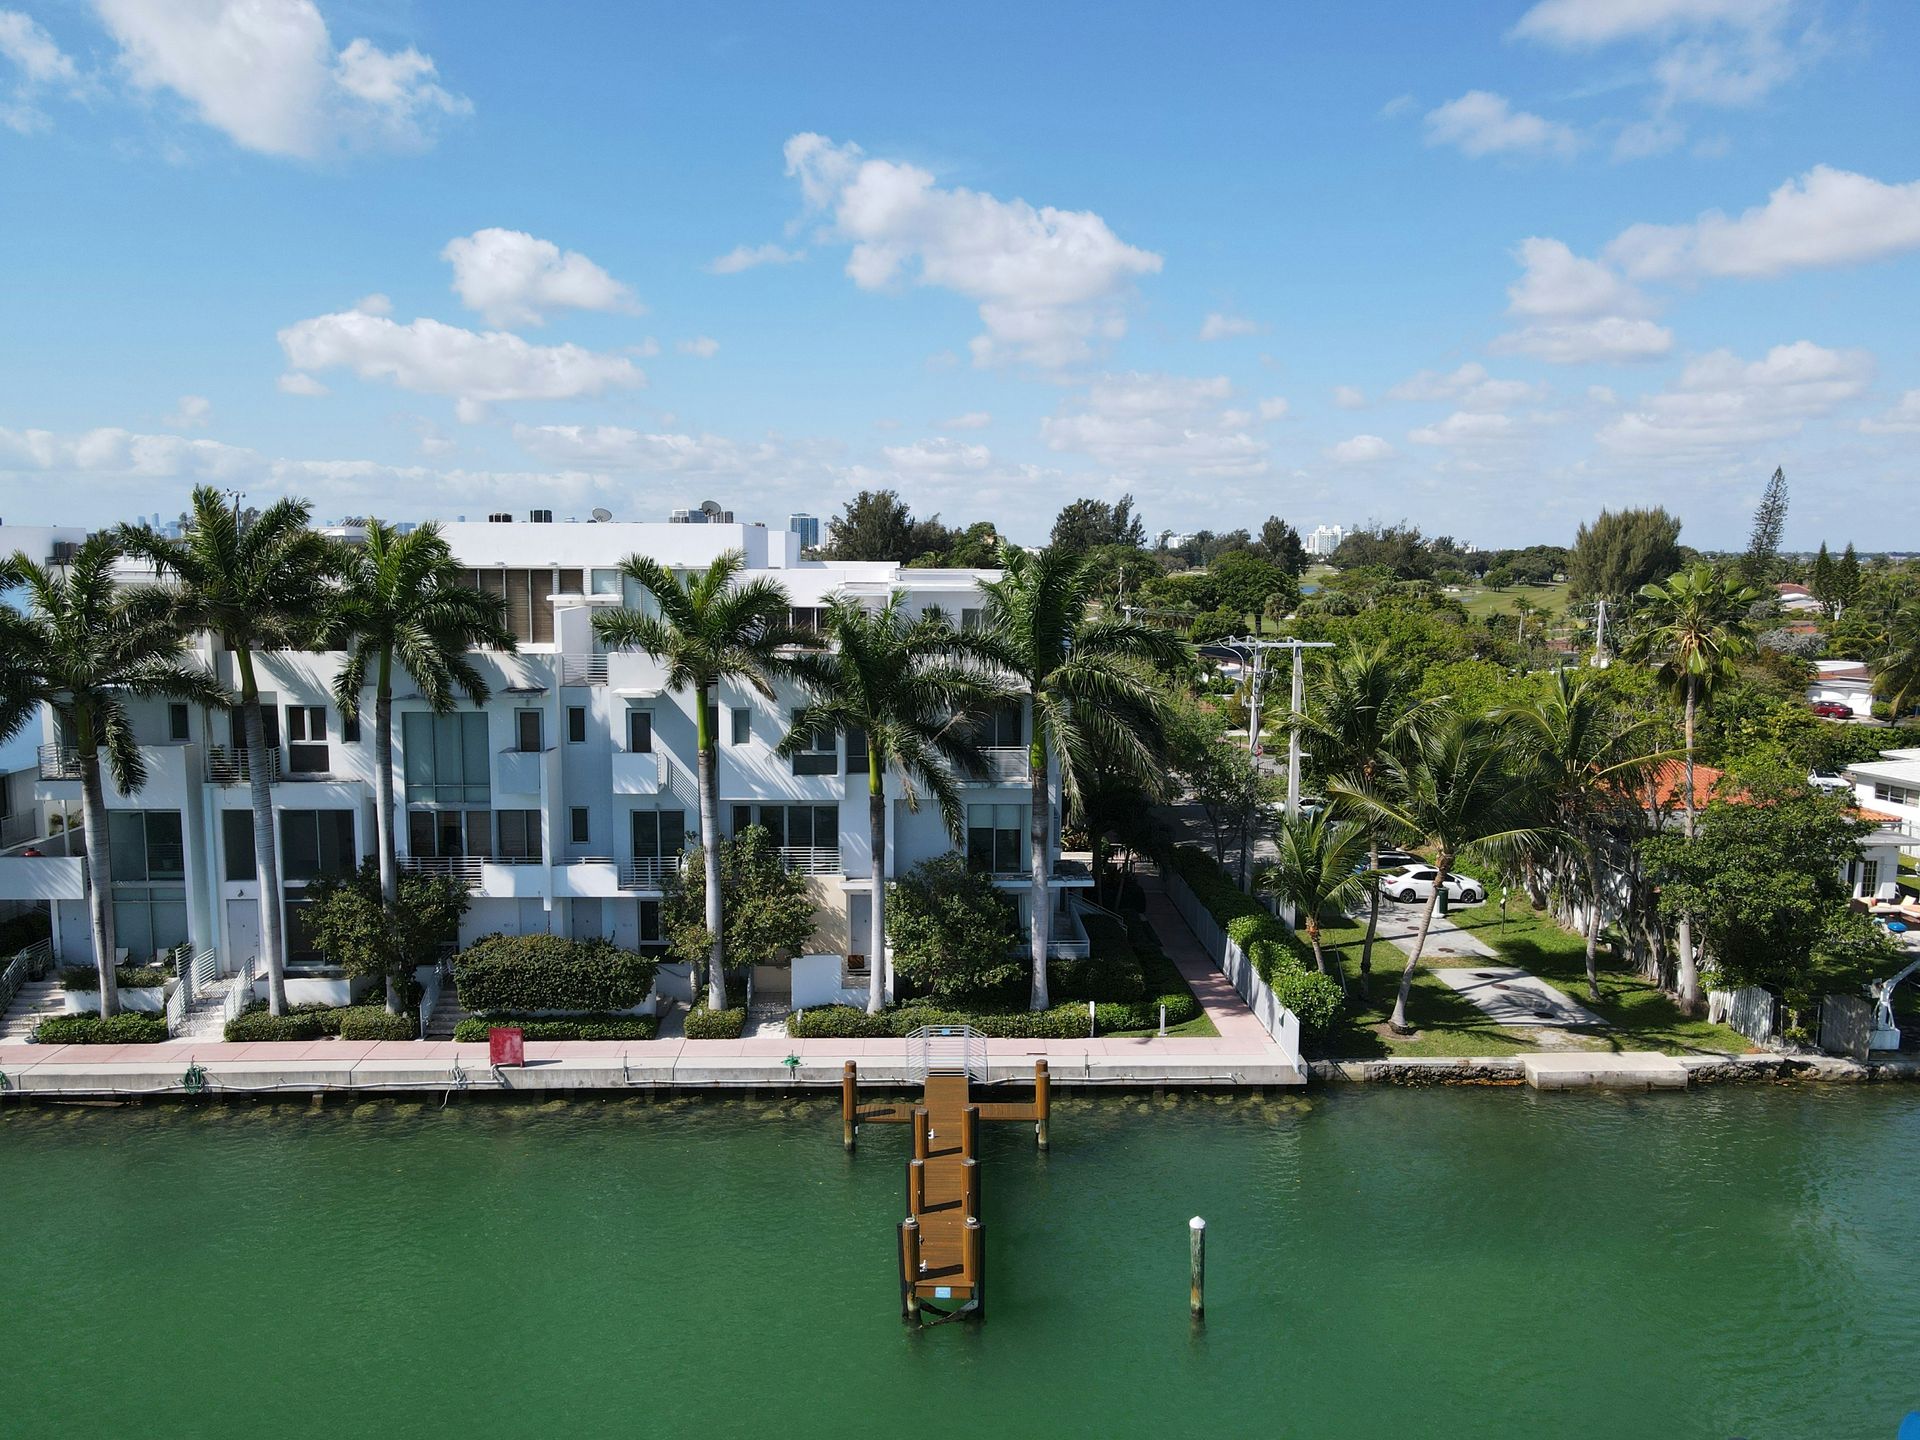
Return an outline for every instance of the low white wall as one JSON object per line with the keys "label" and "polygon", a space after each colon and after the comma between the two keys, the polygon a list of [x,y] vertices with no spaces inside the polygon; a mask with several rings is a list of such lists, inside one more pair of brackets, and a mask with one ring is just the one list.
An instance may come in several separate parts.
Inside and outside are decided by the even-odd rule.
{"label": "low white wall", "polygon": [[[159,1014],[165,1011],[166,987],[117,988],[118,1007],[123,1011]],[[67,1013],[97,1014],[100,1008],[100,996],[97,990],[68,990],[63,991],[64,1008]]]}
{"label": "low white wall", "polygon": [[1178,874],[1169,869],[1166,874],[1167,891],[1173,904],[1201,944],[1289,1060],[1296,1065],[1300,1063],[1300,1026],[1298,1017],[1279,1003],[1265,980]]}
{"label": "low white wall", "polygon": [[[842,983],[843,956],[835,954],[796,956],[791,965],[791,1004],[796,1010],[827,1005],[848,1005],[864,1008],[868,1001],[869,985],[864,981],[852,985]],[[891,1001],[891,985],[887,984],[887,999]]]}

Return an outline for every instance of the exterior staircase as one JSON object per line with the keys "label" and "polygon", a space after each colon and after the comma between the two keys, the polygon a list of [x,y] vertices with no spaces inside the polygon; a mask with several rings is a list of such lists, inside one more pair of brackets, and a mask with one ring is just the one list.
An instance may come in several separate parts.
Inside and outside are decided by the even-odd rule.
{"label": "exterior staircase", "polygon": [[184,1022],[172,1038],[183,1040],[223,1041],[224,1036],[226,1001],[231,990],[242,981],[239,975],[226,975],[201,985],[189,1005]]}
{"label": "exterior staircase", "polygon": [[27,1043],[42,1019],[65,1012],[64,994],[57,978],[50,977],[39,981],[29,981],[23,984],[0,1021],[0,1043]]}
{"label": "exterior staircase", "polygon": [[469,1012],[460,1000],[455,986],[450,977],[443,986],[438,1000],[428,1021],[424,1040],[452,1041],[455,1030],[461,1020],[468,1018]]}

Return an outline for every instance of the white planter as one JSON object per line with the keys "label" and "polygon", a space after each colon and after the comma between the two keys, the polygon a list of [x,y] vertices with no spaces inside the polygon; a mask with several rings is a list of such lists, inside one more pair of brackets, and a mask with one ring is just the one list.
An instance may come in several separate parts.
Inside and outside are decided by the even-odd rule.
{"label": "white planter", "polygon": [[[118,988],[116,992],[119,1008],[123,1011],[160,1014],[166,1011],[167,986]],[[98,990],[64,990],[63,996],[66,1013],[97,1014],[101,1008]]]}
{"label": "white planter", "polygon": [[337,1007],[351,1004],[352,981],[346,977],[323,977],[288,975],[285,981],[287,1005],[320,1004]]}

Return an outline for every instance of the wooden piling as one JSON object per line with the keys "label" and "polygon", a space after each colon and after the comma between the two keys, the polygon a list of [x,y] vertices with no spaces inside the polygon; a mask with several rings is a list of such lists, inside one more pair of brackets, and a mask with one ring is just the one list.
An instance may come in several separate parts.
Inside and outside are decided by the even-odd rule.
{"label": "wooden piling", "polygon": [[920,1233],[917,1221],[911,1217],[902,1222],[900,1229],[902,1317],[906,1320],[916,1319],[918,1311],[918,1301],[915,1289],[920,1273]]}
{"label": "wooden piling", "polygon": [[913,1139],[913,1159],[923,1161],[929,1158],[930,1148],[929,1125],[929,1110],[923,1105],[914,1107],[912,1111]]}
{"label": "wooden piling", "polygon": [[1195,1215],[1189,1222],[1190,1238],[1190,1313],[1195,1320],[1202,1319],[1204,1312],[1205,1248],[1206,1220]]}
{"label": "wooden piling", "polygon": [[920,1159],[915,1159],[909,1162],[908,1173],[908,1199],[909,1213],[917,1217],[926,1210],[926,1181],[927,1161]]}
{"label": "wooden piling", "polygon": [[962,1160],[964,1217],[977,1219],[981,1216],[980,1161],[970,1156]]}
{"label": "wooden piling", "polygon": [[976,1319],[984,1319],[984,1233],[980,1220],[970,1216],[965,1222],[962,1235],[963,1272],[972,1288],[973,1310]]}
{"label": "wooden piling", "polygon": [[980,1117],[980,1107],[976,1104],[969,1104],[961,1110],[960,1152],[963,1157],[977,1157],[978,1126]]}
{"label": "wooden piling", "polygon": [[856,1145],[858,1094],[856,1062],[848,1061],[843,1065],[842,1090],[843,1130],[843,1146],[848,1151],[852,1151]]}
{"label": "wooden piling", "polygon": [[1035,1106],[1037,1146],[1042,1151],[1049,1149],[1049,1117],[1050,1107],[1048,1062],[1043,1059],[1035,1063]]}

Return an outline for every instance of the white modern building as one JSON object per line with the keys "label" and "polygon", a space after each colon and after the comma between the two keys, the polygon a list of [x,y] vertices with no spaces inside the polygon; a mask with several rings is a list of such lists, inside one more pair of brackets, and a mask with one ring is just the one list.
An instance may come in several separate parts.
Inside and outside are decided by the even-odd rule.
{"label": "white modern building", "polygon": [[1858,719],[1872,717],[1873,694],[1871,673],[1864,662],[1849,660],[1821,659],[1813,662],[1817,672],[1815,680],[1805,691],[1808,703],[1831,702],[1846,705]]}
{"label": "white modern building", "polygon": [[[801,560],[798,533],[710,520],[704,523],[451,523],[443,532],[479,587],[502,596],[519,651],[477,654],[493,694],[486,705],[436,717],[401,677],[395,703],[395,826],[403,866],[461,877],[473,893],[460,943],[497,930],[608,938],[629,949],[659,946],[662,882],[699,830],[693,696],[666,689],[661,665],[643,655],[602,650],[591,619],[605,608],[652,603],[618,568],[628,554],[648,554],[675,571],[702,568],[725,550],[743,551],[751,575],[770,575],[787,587],[797,624],[812,625],[836,594],[881,603],[897,589],[915,612],[935,604],[963,621],[980,606],[979,572]],[[139,959],[181,944],[216,952],[221,971],[235,971],[257,952],[260,930],[249,789],[234,715],[156,699],[130,706],[150,777],[135,795],[108,789],[117,944]],[[858,739],[826,736],[791,759],[774,753],[804,695],[784,688],[771,700],[743,686],[717,696],[721,822],[727,834],[757,823],[771,831],[790,867],[807,874],[818,909],[813,951],[839,958],[834,986],[865,997],[871,885],[955,847],[931,804],[911,812],[894,789],[885,856],[868,854],[865,756]],[[341,653],[277,653],[255,659],[266,704],[291,968],[322,967],[300,921],[306,885],[349,870],[376,848],[372,722],[346,723],[329,694]],[[968,783],[962,849],[1026,908],[1030,801],[1026,716],[1015,709],[995,721],[988,776]],[[91,964],[84,860],[52,842],[36,857],[0,856],[0,898],[51,901],[56,951],[66,964]],[[79,808],[78,767],[49,711],[33,771],[35,804]],[[1049,899],[1059,953],[1085,953],[1074,893],[1092,884],[1084,865],[1059,861],[1057,820]],[[236,684],[233,656],[202,636],[198,655],[228,685]],[[790,978],[781,967],[755,978],[760,994],[783,992]]]}
{"label": "white modern building", "polygon": [[1307,554],[1318,557],[1330,556],[1336,551],[1346,535],[1344,528],[1337,525],[1319,525],[1304,539],[1303,548]]}
{"label": "white modern building", "polygon": [[1844,774],[1854,787],[1858,803],[1862,810],[1896,818],[1898,828],[1906,832],[1905,844],[1911,853],[1920,847],[1920,794],[1920,747],[1886,750],[1874,759],[1849,766]]}

